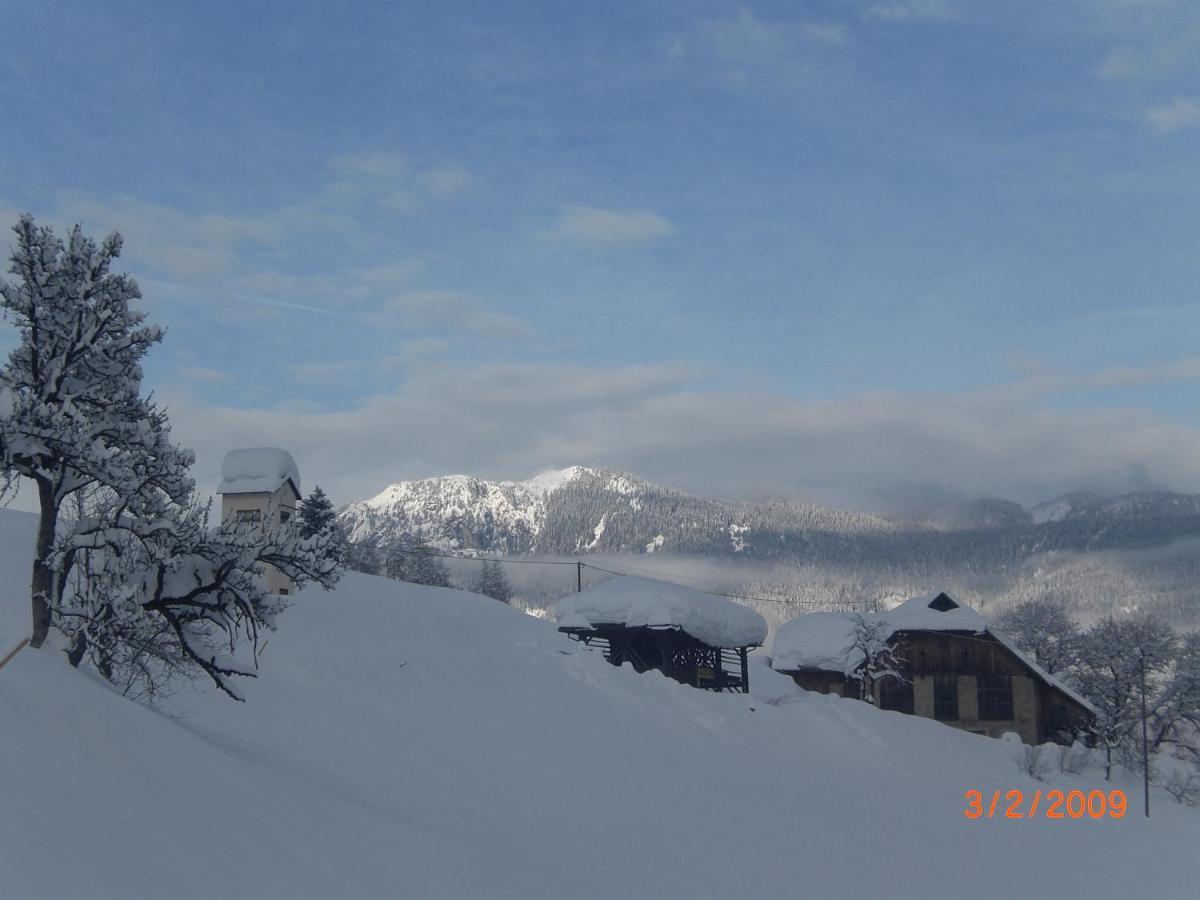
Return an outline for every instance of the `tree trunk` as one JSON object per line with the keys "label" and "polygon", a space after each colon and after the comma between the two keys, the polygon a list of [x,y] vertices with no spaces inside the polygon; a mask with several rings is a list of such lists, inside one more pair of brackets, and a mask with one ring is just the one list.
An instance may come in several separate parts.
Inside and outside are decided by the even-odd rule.
{"label": "tree trunk", "polygon": [[68,660],[72,667],[78,668],[86,652],[88,644],[84,629],[81,628],[75,635],[72,645],[68,653]]}
{"label": "tree trunk", "polygon": [[48,562],[54,543],[58,511],[55,501],[53,487],[50,482],[39,478],[37,482],[39,495],[40,515],[31,584],[32,622],[33,629],[30,644],[34,648],[40,648],[47,637],[51,622],[51,603],[53,599],[53,572]]}

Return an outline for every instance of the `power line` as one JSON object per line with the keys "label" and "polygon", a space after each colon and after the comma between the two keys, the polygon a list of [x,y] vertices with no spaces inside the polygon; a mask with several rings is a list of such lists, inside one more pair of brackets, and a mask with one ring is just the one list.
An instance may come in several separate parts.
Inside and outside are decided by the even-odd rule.
{"label": "power line", "polygon": [[[784,604],[791,605],[820,605],[827,606],[832,604],[825,601],[758,597],[724,592],[699,588],[679,580],[671,580],[678,577],[664,573],[654,573],[658,580],[691,588],[699,592],[731,599]],[[582,563],[583,567],[590,568],[620,576],[626,576],[631,573],[615,571],[588,563]],[[845,601],[845,605],[850,605],[855,601]],[[644,573],[648,570],[640,570]]]}
{"label": "power line", "polygon": [[[446,554],[420,549],[393,547],[350,541],[346,541],[351,546],[384,552],[475,562],[493,561],[517,564],[584,567],[616,576],[648,575],[662,581],[693,589],[706,594],[737,600],[783,604],[791,606],[821,606],[838,605],[838,600],[831,604],[825,601],[757,597],[712,590],[686,583],[687,579],[666,572],[628,567],[629,571],[622,572],[580,561],[533,560],[508,557],[475,556]],[[854,605],[854,601],[842,601],[842,605]]]}
{"label": "power line", "polygon": [[346,541],[346,545],[373,550],[378,550],[383,552],[458,560],[485,562],[491,560],[507,563],[542,565],[575,566],[577,562],[565,561],[537,560],[504,557],[457,555],[440,553],[422,549],[405,548],[382,545],[369,544],[361,542]]}

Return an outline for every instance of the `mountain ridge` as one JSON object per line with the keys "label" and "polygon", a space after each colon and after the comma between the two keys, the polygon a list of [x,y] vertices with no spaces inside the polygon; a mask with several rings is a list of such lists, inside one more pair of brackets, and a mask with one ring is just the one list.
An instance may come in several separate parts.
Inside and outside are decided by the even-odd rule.
{"label": "mountain ridge", "polygon": [[1027,508],[1001,498],[977,498],[917,520],[826,507],[791,498],[736,502],[703,497],[658,485],[623,470],[575,465],[538,474],[524,481],[495,481],[460,474],[394,482],[372,497],[345,505],[338,516],[352,541],[381,545],[425,544],[447,550],[499,555],[672,552],[694,554],[851,561],[855,555],[876,556],[882,545],[897,545],[928,557],[931,546],[946,545],[948,553],[933,554],[952,563],[954,549],[986,535],[994,553],[1008,559],[1051,550],[1094,550],[1157,545],[1200,533],[1200,496],[1158,491],[1111,496],[1073,492]]}

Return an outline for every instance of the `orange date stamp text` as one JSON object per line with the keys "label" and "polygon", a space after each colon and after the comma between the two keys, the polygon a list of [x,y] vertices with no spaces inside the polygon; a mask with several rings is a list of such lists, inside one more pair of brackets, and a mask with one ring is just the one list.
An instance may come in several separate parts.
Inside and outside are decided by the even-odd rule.
{"label": "orange date stamp text", "polygon": [[1029,794],[1022,790],[996,791],[986,794],[978,790],[969,790],[963,795],[967,805],[963,812],[967,819],[994,818],[1016,819],[1041,817],[1048,819],[1123,818],[1127,810],[1127,798],[1122,790],[1084,792],[1079,790],[1064,791],[1056,789],[1045,791],[1039,789]]}

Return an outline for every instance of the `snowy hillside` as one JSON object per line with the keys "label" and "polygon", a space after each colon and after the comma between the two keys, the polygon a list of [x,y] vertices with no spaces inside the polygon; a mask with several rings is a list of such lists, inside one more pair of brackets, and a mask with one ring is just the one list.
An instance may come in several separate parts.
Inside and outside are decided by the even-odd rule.
{"label": "snowy hillside", "polygon": [[[1156,794],[1154,818],[1145,822],[1135,798],[1123,820],[967,820],[963,792],[1047,788],[1018,773],[1013,746],[838,698],[803,693],[755,660],[751,696],[701,692],[652,675],[619,670],[557,634],[552,626],[475,595],[350,574],[336,592],[301,591],[262,654],[262,678],[247,685],[248,702],[240,705],[208,691],[184,693],[169,716],[124,701],[94,677],[70,669],[55,650],[24,651],[0,673],[0,771],[6,773],[0,817],[0,897],[746,897],[952,897],[969,884],[972,897],[1190,896],[1200,815]],[[0,510],[0,574],[8,585],[24,584],[27,561],[12,514]],[[3,621],[14,627],[26,610],[17,587],[4,599]],[[1055,774],[1061,787],[1089,790],[1101,782]]]}

